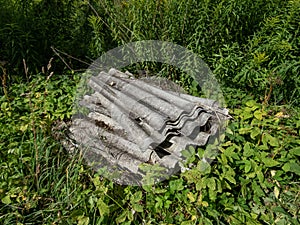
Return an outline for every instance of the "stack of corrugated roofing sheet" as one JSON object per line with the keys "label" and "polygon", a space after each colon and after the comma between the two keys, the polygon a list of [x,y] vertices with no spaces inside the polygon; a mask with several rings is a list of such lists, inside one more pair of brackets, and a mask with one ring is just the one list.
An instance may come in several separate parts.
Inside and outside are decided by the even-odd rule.
{"label": "stack of corrugated roofing sheet", "polygon": [[151,165],[156,164],[166,169],[164,173],[171,174],[179,170],[179,164],[183,159],[181,151],[189,146],[203,146],[207,144],[210,138],[217,135],[222,124],[228,117],[228,110],[219,107],[216,101],[196,97],[178,92],[172,91],[165,87],[161,88],[158,83],[147,79],[135,79],[131,74],[112,69],[108,73],[102,72],[98,75],[89,78],[88,85],[93,93],[84,95],[79,103],[83,107],[89,109],[85,115],[74,119],[70,130],[72,139],[79,145],[80,149],[84,149],[85,159],[97,169],[104,168],[116,175],[115,180],[121,183],[139,183],[145,174],[141,169],[141,165],[147,164]]}

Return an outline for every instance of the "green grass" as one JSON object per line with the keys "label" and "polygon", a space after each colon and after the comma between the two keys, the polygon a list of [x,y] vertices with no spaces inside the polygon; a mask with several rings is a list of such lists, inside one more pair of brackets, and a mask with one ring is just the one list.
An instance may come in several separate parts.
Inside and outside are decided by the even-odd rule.
{"label": "green grass", "polygon": [[[139,224],[143,222],[150,224],[299,224],[299,180],[300,130],[299,109],[283,105],[277,106],[268,106],[254,99],[245,92],[229,88],[223,88],[232,119],[226,133],[225,141],[218,149],[221,153],[215,157],[211,167],[202,172],[198,169],[203,165],[197,159],[202,157],[204,150],[196,149],[189,153],[194,167],[184,173],[174,176],[169,180],[151,187],[147,186],[141,187],[119,186],[104,179],[86,166],[80,154],[69,155],[56,138],[61,136],[51,131],[54,125],[70,118],[72,107],[72,97],[79,77],[54,76],[47,80],[45,76],[37,75],[29,83],[12,85],[8,94],[9,98],[1,97],[1,108],[0,119],[3,132],[1,133],[0,172],[0,224],[9,224]],[[27,97],[22,96],[27,93]]]}
{"label": "green grass", "polygon": [[[57,9],[56,1],[1,1],[0,8],[3,18],[0,22],[0,60],[9,61],[4,65],[0,64],[1,83],[0,112],[0,224],[201,224],[299,224],[300,168],[300,94],[299,45],[300,1],[259,0],[254,2],[249,0],[233,1],[212,0],[200,1],[167,1],[133,0],[113,2],[109,0],[101,1],[61,1],[61,7]],[[56,56],[45,73],[38,73],[41,65],[53,55],[49,47],[53,45],[73,69],[80,65],[64,55],[64,51],[83,60],[87,58],[96,58],[104,52],[127,42],[152,39],[170,41],[188,48],[200,56],[210,67],[222,86],[225,99],[233,119],[226,130],[224,143],[217,147],[220,154],[213,157],[213,163],[205,171],[198,169],[204,167],[199,159],[205,154],[204,149],[191,149],[185,152],[193,168],[157,185],[140,187],[120,186],[112,183],[87,167],[80,152],[70,156],[60,142],[64,134],[57,131],[58,125],[68,123],[72,117],[73,98],[81,74],[72,74]],[[148,69],[174,79],[196,95],[200,95],[188,77],[183,75],[175,68],[148,62],[129,66],[133,70]],[[30,68],[29,72],[24,73],[23,57]],[[54,69],[55,75],[49,73]]]}

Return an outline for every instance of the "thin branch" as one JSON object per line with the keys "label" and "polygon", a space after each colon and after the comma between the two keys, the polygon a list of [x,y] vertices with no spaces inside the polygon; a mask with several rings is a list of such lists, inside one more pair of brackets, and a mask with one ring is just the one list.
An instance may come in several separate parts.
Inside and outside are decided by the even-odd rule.
{"label": "thin branch", "polygon": [[55,54],[59,57],[68,68],[70,70],[73,72],[73,70],[65,61],[60,55],[56,49],[52,46],[51,47],[51,48]]}
{"label": "thin branch", "polygon": [[59,50],[56,48],[53,47],[53,46],[51,47],[52,49],[55,53],[56,54],[60,57],[62,56],[59,56],[59,52],[60,53],[64,55],[77,61],[89,66],[91,64],[80,59],[70,55],[64,52]]}

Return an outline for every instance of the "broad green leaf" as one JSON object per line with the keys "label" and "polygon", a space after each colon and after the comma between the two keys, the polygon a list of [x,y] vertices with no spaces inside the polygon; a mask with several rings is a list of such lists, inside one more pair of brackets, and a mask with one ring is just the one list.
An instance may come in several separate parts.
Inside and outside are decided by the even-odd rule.
{"label": "broad green leaf", "polygon": [[233,133],[232,129],[231,129],[228,127],[227,126],[225,133],[233,135],[235,133]]}
{"label": "broad green leaf", "polygon": [[211,171],[211,165],[209,163],[202,160],[197,163],[197,168],[199,172],[200,170],[202,174],[209,174]]}
{"label": "broad green leaf", "polygon": [[28,124],[25,124],[21,125],[19,129],[21,130],[19,131],[25,132],[23,131],[27,130],[28,126]]}
{"label": "broad green leaf", "polygon": [[97,199],[93,196],[89,196],[88,204],[89,203],[91,207],[92,209],[94,207],[95,199]]}
{"label": "broad green leaf", "polygon": [[211,189],[207,190],[209,191],[209,198],[211,201],[215,201],[217,196],[217,192]]}
{"label": "broad green leaf", "polygon": [[261,121],[263,117],[263,112],[260,110],[256,110],[254,113],[255,118]]}
{"label": "broad green leaf", "polygon": [[216,183],[214,178],[212,176],[210,179],[209,177],[206,181],[206,186],[210,189],[214,191],[215,189],[216,191]]}
{"label": "broad green leaf", "polygon": [[258,185],[256,181],[254,181],[250,184],[252,184],[252,188],[254,192],[257,196],[257,197],[261,197],[265,195],[264,191],[263,191],[259,185]]}
{"label": "broad green leaf", "polygon": [[252,167],[251,162],[249,161],[245,161],[245,173],[251,172],[250,171]]}
{"label": "broad green leaf", "polygon": [[262,142],[264,146],[269,146],[267,145],[268,143],[267,132],[266,134],[265,131],[262,135]]}
{"label": "broad green leaf", "polygon": [[188,151],[189,149],[190,154],[193,155],[195,154],[195,148],[193,146],[189,146]]}
{"label": "broad green leaf", "polygon": [[142,205],[138,204],[133,204],[132,206],[133,210],[135,210],[137,212],[143,212],[144,210]]}
{"label": "broad green leaf", "polygon": [[198,157],[201,158],[204,156],[205,150],[201,148],[198,148]]}
{"label": "broad green leaf", "polygon": [[129,221],[133,221],[134,219],[134,217],[133,212],[128,210],[127,213],[127,217]]}
{"label": "broad green leaf", "polygon": [[293,155],[300,156],[300,147],[297,147],[292,149],[288,152]]}
{"label": "broad green leaf", "polygon": [[195,186],[197,191],[201,191],[203,188],[204,184],[202,180],[199,180],[198,183],[197,181]]}
{"label": "broad green leaf", "polygon": [[156,200],[155,207],[156,208],[162,209],[163,207],[163,201],[165,200],[160,197],[156,197],[155,200]]}
{"label": "broad green leaf", "polygon": [[299,119],[296,123],[296,128],[300,128],[300,121]]}
{"label": "broad green leaf", "polygon": [[147,192],[152,192],[152,186],[147,183],[147,185],[143,185],[142,188]]}
{"label": "broad green leaf", "polygon": [[300,165],[294,162],[288,162],[287,164],[286,162],[282,168],[285,172],[289,172],[289,171],[298,174],[296,175],[300,175]]}
{"label": "broad green leaf", "polygon": [[234,184],[236,184],[236,180],[234,179],[235,178],[229,175],[226,175],[225,178],[230,182]]}
{"label": "broad green leaf", "polygon": [[264,145],[259,145],[258,148],[260,150],[269,150],[269,148],[267,144],[262,144]]}
{"label": "broad green leaf", "polygon": [[97,206],[101,216],[105,216],[105,215],[109,214],[109,206],[105,204],[101,198],[99,198],[97,202]]}
{"label": "broad green leaf", "polygon": [[256,170],[257,177],[260,183],[263,183],[264,179],[264,175],[261,170],[257,171]]}
{"label": "broad green leaf", "polygon": [[252,107],[258,104],[256,102],[255,100],[250,100],[245,103],[248,107]]}
{"label": "broad green leaf", "polygon": [[130,201],[132,204],[135,203],[139,202],[142,198],[142,193],[143,192],[139,191],[135,193],[130,197]]}
{"label": "broad green leaf", "polygon": [[271,158],[267,157],[266,157],[262,159],[263,163],[268,167],[273,167],[278,165],[280,163]]}
{"label": "broad green leaf", "polygon": [[172,204],[172,201],[168,200],[164,202],[164,207],[167,209],[169,209],[171,204]]}
{"label": "broad green leaf", "polygon": [[1,106],[1,110],[4,111],[8,108],[8,102],[2,102]]}
{"label": "broad green leaf", "polygon": [[224,183],[222,184],[225,185],[226,188],[230,190],[232,189],[232,187],[227,181],[223,180]]}
{"label": "broad green leaf", "polygon": [[127,217],[127,211],[128,210],[124,211],[117,217],[115,221],[117,224],[121,223],[125,221]]}
{"label": "broad green leaf", "polygon": [[241,114],[241,118],[245,120],[249,119],[253,117],[253,112],[250,110],[246,110]]}
{"label": "broad green leaf", "polygon": [[[226,141],[228,142],[222,143],[222,147],[232,146],[233,143],[230,141]],[[233,147],[234,147],[234,146],[233,145]]]}
{"label": "broad green leaf", "polygon": [[170,192],[173,193],[176,191],[179,191],[184,189],[183,182],[183,180],[181,179],[175,179],[177,180],[173,180],[169,182],[169,184]]}
{"label": "broad green leaf", "polygon": [[225,154],[221,154],[221,159],[219,161],[224,165],[228,164],[228,162],[227,158],[231,159],[229,158],[231,157],[226,157],[226,155]]}
{"label": "broad green leaf", "polygon": [[266,133],[266,137],[268,142],[271,146],[275,147],[279,146],[279,144],[278,139],[274,137],[269,134]]}
{"label": "broad green leaf", "polygon": [[254,138],[259,135],[261,131],[258,127],[254,127],[251,131],[250,136],[252,139],[256,139]]}
{"label": "broad green leaf", "polygon": [[22,163],[32,161],[32,158],[30,157],[26,157],[22,158],[22,162],[24,162]]}
{"label": "broad green leaf", "polygon": [[187,197],[188,197],[191,203],[195,202],[197,198],[197,193],[193,194],[194,193],[191,192],[187,193]]}
{"label": "broad green leaf", "polygon": [[10,196],[8,195],[6,196],[0,200],[3,202],[1,203],[9,205],[11,202]]}
{"label": "broad green leaf", "polygon": [[222,192],[222,185],[221,180],[217,179],[216,178],[216,182],[217,190],[216,191],[220,193]]}
{"label": "broad green leaf", "polygon": [[77,224],[80,225],[88,225],[90,221],[89,219],[90,218],[85,216],[81,216],[77,218]]}
{"label": "broad green leaf", "polygon": [[246,127],[248,128],[240,128],[239,130],[239,134],[245,134],[250,133],[252,128],[250,127]]}
{"label": "broad green leaf", "polygon": [[182,150],[181,153],[183,157],[187,158],[187,159],[191,157],[193,155],[187,150]]}
{"label": "broad green leaf", "polygon": [[194,170],[196,169],[193,169],[185,171],[182,175],[186,178],[188,183],[194,183],[199,181],[200,180],[201,182],[201,173],[198,169]]}
{"label": "broad green leaf", "polygon": [[157,194],[162,194],[167,192],[169,190],[162,188],[154,188],[153,192]]}
{"label": "broad green leaf", "polygon": [[84,214],[83,210],[78,209],[73,211],[72,212],[70,216],[70,217],[75,218],[77,218],[81,216],[84,216]]}
{"label": "broad green leaf", "polygon": [[253,179],[251,178],[255,178],[257,174],[256,175],[256,171],[255,173],[254,171],[249,173],[248,172],[247,177]]}
{"label": "broad green leaf", "polygon": [[246,142],[243,149],[244,149],[243,155],[246,157],[249,157],[253,155],[254,154],[254,150],[252,149],[250,145],[252,144],[250,142]]}
{"label": "broad green leaf", "polygon": [[242,109],[234,109],[233,113],[236,115],[240,115],[243,111]]}
{"label": "broad green leaf", "polygon": [[288,215],[290,214],[286,212],[283,208],[279,206],[276,206],[272,208],[272,211],[281,213],[287,215]]}
{"label": "broad green leaf", "polygon": [[229,147],[225,149],[224,153],[228,158],[229,156],[231,163],[232,161],[231,157],[232,158],[238,160],[239,160],[239,154],[238,154],[235,152],[234,151],[236,148],[236,146],[232,145],[234,146],[229,146]]}

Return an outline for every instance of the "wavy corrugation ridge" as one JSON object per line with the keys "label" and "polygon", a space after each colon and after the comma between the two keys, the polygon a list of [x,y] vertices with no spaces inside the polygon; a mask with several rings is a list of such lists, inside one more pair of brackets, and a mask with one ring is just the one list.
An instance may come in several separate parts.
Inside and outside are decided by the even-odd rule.
{"label": "wavy corrugation ridge", "polygon": [[164,175],[172,174],[180,169],[179,165],[183,158],[181,151],[189,146],[204,146],[214,137],[218,134],[224,122],[229,118],[228,110],[220,107],[216,101],[192,96],[160,88],[158,85],[142,79],[136,79],[130,74],[111,69],[108,73],[102,71],[99,75],[91,77],[88,81],[88,85],[95,93],[84,95],[79,103],[81,107],[88,109],[88,113],[74,119],[70,128],[70,137],[84,153],[84,157],[95,169],[106,168],[112,178],[121,183],[139,183],[145,174],[140,165],[150,164],[156,164],[165,168]]}

